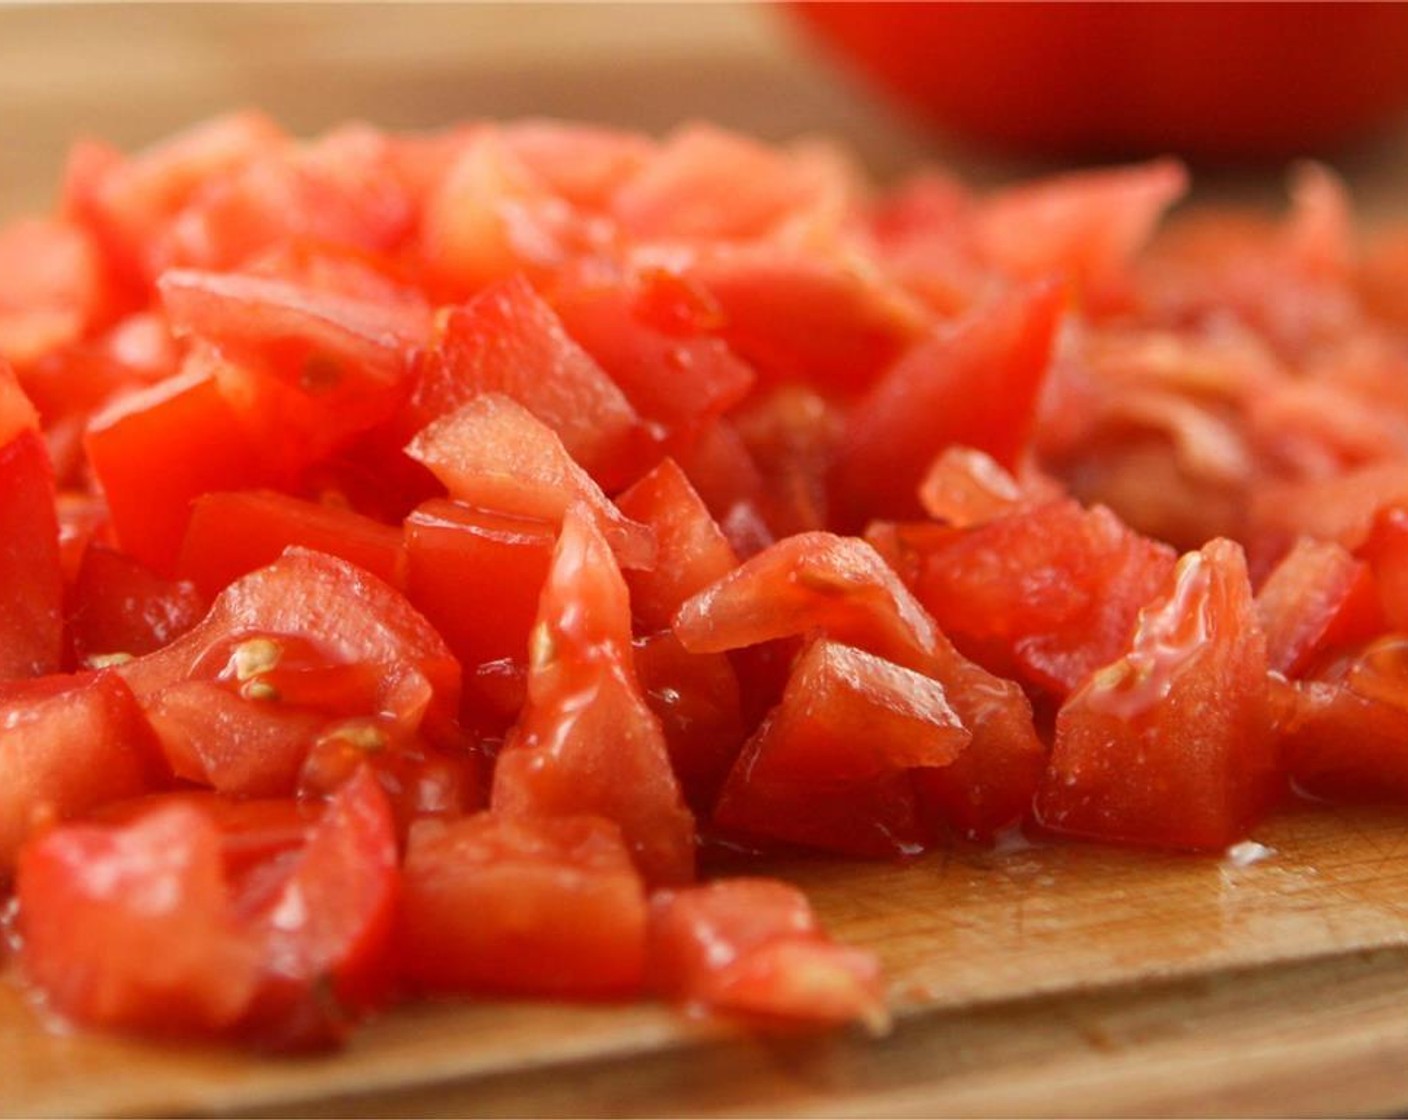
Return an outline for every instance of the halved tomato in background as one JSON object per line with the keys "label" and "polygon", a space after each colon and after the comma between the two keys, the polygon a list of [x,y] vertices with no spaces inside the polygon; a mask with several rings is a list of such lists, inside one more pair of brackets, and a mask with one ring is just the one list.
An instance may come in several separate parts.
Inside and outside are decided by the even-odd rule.
{"label": "halved tomato in background", "polygon": [[1170,152],[1221,159],[1276,158],[1325,152],[1387,123],[1408,99],[1408,6],[1400,4],[1260,3],[843,3],[802,1],[790,8],[838,55],[881,89],[953,136],[1026,153],[1123,155]]}

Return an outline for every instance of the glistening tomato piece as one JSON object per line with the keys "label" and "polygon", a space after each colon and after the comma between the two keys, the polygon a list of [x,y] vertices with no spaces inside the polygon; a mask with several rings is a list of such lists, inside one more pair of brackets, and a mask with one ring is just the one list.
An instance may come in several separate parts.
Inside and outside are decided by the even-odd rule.
{"label": "glistening tomato piece", "polygon": [[398,919],[397,957],[403,978],[418,991],[592,999],[630,996],[638,991],[643,979],[647,914],[644,888],[618,829],[608,821],[584,815],[525,821],[481,814],[449,822],[424,822],[412,830],[405,863],[403,896]]}
{"label": "glistening tomato piece", "polygon": [[508,817],[530,819],[588,814],[604,817],[618,824],[643,875],[651,884],[680,883],[693,878],[695,829],[671,766],[661,724],[644,701],[632,664],[627,589],[607,544],[586,510],[574,506],[566,516],[543,593],[530,646],[527,702],[497,761],[491,797],[492,811]]}
{"label": "glistening tomato piece", "polygon": [[1386,625],[1370,567],[1335,542],[1301,538],[1273,569],[1256,593],[1257,617],[1266,634],[1269,668],[1291,677],[1298,676],[1322,654],[1337,648],[1353,645],[1383,631]]}
{"label": "glistening tomato piece", "polygon": [[74,661],[80,665],[91,664],[93,659],[125,654],[134,656],[160,649],[192,628],[204,614],[208,601],[190,582],[162,579],[128,556],[95,541],[84,548],[83,557],[66,603],[68,639]]}
{"label": "glistening tomato piece", "polygon": [[1113,841],[1174,848],[1215,849],[1235,841],[1269,806],[1277,793],[1278,769],[1269,723],[1265,637],[1257,621],[1241,549],[1229,541],[1217,540],[1181,559],[1167,584],[1142,612],[1126,654],[1095,673],[1067,699],[1058,716],[1055,745],[1036,805],[1041,824],[1055,831]]}
{"label": "glistening tomato piece", "polygon": [[801,892],[785,883],[763,879],[730,879],[691,888],[657,893],[651,900],[649,943],[649,980],[652,987],[673,1000],[714,1011],[819,1024],[859,1021],[880,1033],[889,1022],[877,959],[870,953],[837,945],[825,935]]}

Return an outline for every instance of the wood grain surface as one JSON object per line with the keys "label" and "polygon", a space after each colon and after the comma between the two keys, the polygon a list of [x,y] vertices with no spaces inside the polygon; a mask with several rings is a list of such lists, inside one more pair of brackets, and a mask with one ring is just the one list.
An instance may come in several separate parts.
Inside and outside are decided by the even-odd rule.
{"label": "wood grain surface", "polygon": [[[13,988],[0,983],[0,1114],[535,1115],[1156,1115],[1404,1112],[1408,1101],[1408,818],[1385,812],[1304,812],[1271,821],[1256,838],[1271,851],[1255,862],[1161,856],[1082,846],[941,853],[906,867],[810,862],[777,868],[806,887],[834,933],[880,953],[890,977],[897,1024],[890,1036],[755,1037],[728,1023],[692,1021],[660,1006],[424,1005],[400,1009],[368,1027],[343,1054],[295,1061],[51,1031]],[[259,105],[305,134],[354,116],[392,127],[435,126],[468,116],[550,115],[658,130],[700,116],[778,139],[815,131],[842,136],[881,176],[935,155],[986,181],[1039,169],[938,147],[832,76],[770,10],[749,5],[529,4],[459,5],[46,5],[0,8],[0,217],[47,205],[69,140],[86,132],[132,147],[232,105]],[[1408,177],[1408,130],[1348,156],[1341,167],[1371,214],[1399,214]],[[1213,178],[1214,190],[1272,198],[1281,176]]]}

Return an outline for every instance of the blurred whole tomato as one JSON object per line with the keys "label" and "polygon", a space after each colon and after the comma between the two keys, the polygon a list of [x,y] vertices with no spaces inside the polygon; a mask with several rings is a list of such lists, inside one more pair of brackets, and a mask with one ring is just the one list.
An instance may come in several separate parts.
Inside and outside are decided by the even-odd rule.
{"label": "blurred whole tomato", "polygon": [[1269,158],[1320,153],[1381,126],[1408,103],[1408,3],[1170,3],[838,2],[797,0],[791,7],[816,34],[868,77],[952,135],[1026,152],[1129,155],[1168,151],[1211,158]]}

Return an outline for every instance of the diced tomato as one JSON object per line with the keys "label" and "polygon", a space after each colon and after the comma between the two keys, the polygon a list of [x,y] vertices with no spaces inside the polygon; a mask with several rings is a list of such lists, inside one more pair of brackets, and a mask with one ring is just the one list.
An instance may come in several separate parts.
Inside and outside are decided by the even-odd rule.
{"label": "diced tomato", "polygon": [[962,651],[994,672],[1013,676],[1062,698],[1095,669],[1112,661],[1124,649],[1137,614],[1170,575],[1176,558],[1172,549],[1134,533],[1102,506],[1087,510],[1068,499],[1010,513],[915,550],[910,556],[917,569],[912,585],[916,596]]}
{"label": "diced tomato", "polygon": [[136,656],[161,648],[191,629],[204,614],[209,601],[192,583],[162,579],[128,556],[96,541],[86,547],[66,605],[68,640],[76,664],[92,664],[93,659],[125,654]]}
{"label": "diced tomato", "polygon": [[226,1030],[245,1012],[257,983],[258,957],[254,944],[241,937],[228,895],[218,829],[206,816],[189,806],[175,805],[158,810],[124,828],[77,824],[60,828],[34,841],[21,855],[16,892],[20,902],[22,942],[21,967],[58,1013],[81,1023],[183,1037]]}
{"label": "diced tomato", "polygon": [[255,443],[207,370],[196,368],[122,399],[93,419],[87,434],[86,451],[109,507],[114,536],[124,551],[160,575],[173,575],[194,500],[207,491],[253,488],[273,481],[273,470],[260,460]]}
{"label": "diced tomato", "polygon": [[413,828],[406,857],[397,951],[403,977],[418,991],[592,999],[628,996],[640,989],[644,968],[647,913],[644,888],[619,831],[611,822],[586,815],[527,820],[482,814],[450,822],[425,822]]}
{"label": "diced tomato", "polygon": [[652,987],[675,1000],[718,1011],[819,1023],[859,1021],[880,1032],[889,1024],[878,964],[871,953],[833,944],[821,930],[803,895],[796,888],[771,879],[732,879],[681,890],[659,892],[650,900],[649,977]]}
{"label": "diced tomato", "polygon": [[483,392],[501,393],[518,402],[556,433],[569,455],[603,485],[613,487],[630,475],[632,461],[648,442],[639,418],[626,397],[589,354],[569,338],[555,312],[519,274],[484,291],[463,307],[450,311],[437,344],[420,363],[410,403],[418,427],[456,409]]}
{"label": "diced tomato", "polygon": [[101,266],[97,249],[81,228],[57,219],[28,219],[0,228],[0,358],[24,368],[83,337],[104,310]]}
{"label": "diced tomato", "polygon": [[551,298],[569,333],[602,365],[641,416],[653,423],[672,451],[679,451],[705,426],[744,399],[754,383],[754,372],[718,335],[724,315],[706,291],[687,278],[657,266],[623,273],[604,270],[569,276],[554,287]]}
{"label": "diced tomato", "polygon": [[684,473],[672,459],[666,459],[615,500],[622,514],[652,529],[657,543],[657,562],[652,569],[625,572],[633,614],[647,629],[668,629],[676,612],[685,600],[727,574],[738,564],[736,555]]}
{"label": "diced tomato", "polygon": [[1036,804],[1040,821],[1052,830],[1115,841],[1177,848],[1216,849],[1234,841],[1273,801],[1278,777],[1268,720],[1266,640],[1257,621],[1242,551],[1230,542],[1218,540],[1182,558],[1170,580],[1142,612],[1126,654],[1094,674],[1068,698],[1058,715],[1055,748]]}
{"label": "diced tomato", "polygon": [[1037,401],[1049,363],[1053,338],[1061,310],[1061,293],[1052,285],[1041,285],[1017,291],[994,307],[974,311],[957,324],[940,326],[892,365],[850,414],[834,478],[848,519],[855,523],[868,516],[911,517],[918,513],[917,488],[933,458],[953,444],[967,445],[987,453],[1009,470],[1026,448],[1036,414]]}
{"label": "diced tomato", "polygon": [[211,599],[237,578],[276,561],[287,547],[296,546],[334,555],[396,587],[404,585],[405,550],[399,532],[372,519],[336,506],[305,501],[275,491],[250,490],[229,492],[209,491],[195,499],[175,570]]}
{"label": "diced tomato", "polygon": [[[63,581],[53,472],[42,439],[36,431],[21,427],[0,448],[0,680],[29,677],[57,671],[61,661]],[[13,413],[0,398],[1,424],[14,428]],[[8,371],[0,365],[0,386]]]}
{"label": "diced tomato", "polygon": [[921,851],[928,841],[908,773],[918,767],[937,768],[953,762],[972,740],[934,681],[853,648],[822,640],[813,643],[795,664],[781,701],[743,751],[731,773],[714,815],[715,823],[746,835],[865,856],[892,857]]}
{"label": "diced tomato", "polygon": [[571,458],[558,436],[513,400],[500,394],[489,393],[476,397],[457,410],[433,422],[416,437],[407,449],[410,455],[431,469],[456,499],[495,512],[559,522],[573,503],[581,503],[590,513],[623,566],[649,568],[655,563],[655,542],[649,530],[621,514],[591,478]]}
{"label": "diced tomato", "polygon": [[1299,789],[1314,796],[1349,801],[1401,801],[1408,793],[1408,647],[1402,636],[1390,634],[1371,643],[1362,650],[1337,659],[1313,679],[1296,682],[1291,715],[1281,727],[1281,748],[1290,774]]}
{"label": "diced tomato", "polygon": [[163,775],[152,731],[129,688],[111,672],[87,676],[58,676],[0,685],[0,880],[10,872],[21,844],[31,830],[79,815],[107,802],[144,793],[161,783]]}
{"label": "diced tomato", "polygon": [[738,675],[732,662],[723,654],[689,653],[668,629],[636,641],[633,662],[643,698],[661,724],[672,768],[690,809],[701,816],[709,816],[725,778],[745,738],[743,704]]}
{"label": "diced tomato", "polygon": [[671,767],[662,726],[643,700],[631,660],[628,591],[605,540],[586,511],[573,506],[566,515],[543,592],[530,647],[527,704],[497,760],[491,798],[491,809],[507,817],[532,819],[588,813],[616,821],[643,875],[652,885],[690,881],[694,870],[694,825]]}
{"label": "diced tomato", "polygon": [[1358,643],[1386,629],[1370,567],[1333,542],[1302,538],[1271,572],[1256,593],[1256,616],[1266,635],[1269,669],[1293,677],[1299,675],[1313,660],[1326,651]]}
{"label": "diced tomato", "polygon": [[[523,701],[522,676],[528,658],[529,638],[555,543],[555,527],[546,521],[489,512],[461,503],[436,498],[420,506],[405,522],[408,598],[433,623],[465,670],[465,707],[472,707],[482,719],[485,702],[499,719],[509,721]],[[507,704],[500,704],[496,685],[507,677],[520,683]]]}
{"label": "diced tomato", "polygon": [[278,889],[253,912],[240,915],[253,926],[262,975],[252,1005],[239,1027],[241,1033],[281,1049],[325,1044],[343,1039],[357,1018],[384,1002],[390,992],[391,970],[390,953],[399,883],[397,846],[390,807],[379,783],[363,768],[332,796]]}
{"label": "diced tomato", "polygon": [[1055,500],[1061,496],[1060,488],[1052,481],[1041,476],[1030,476],[1018,481],[986,453],[969,447],[951,446],[934,459],[919,486],[918,499],[928,516],[961,529],[990,521],[1026,506]]}

